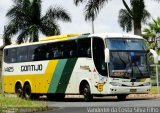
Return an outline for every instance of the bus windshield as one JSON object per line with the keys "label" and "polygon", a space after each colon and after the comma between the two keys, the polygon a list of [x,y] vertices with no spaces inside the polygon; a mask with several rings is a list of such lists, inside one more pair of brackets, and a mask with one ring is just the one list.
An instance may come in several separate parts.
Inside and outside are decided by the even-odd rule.
{"label": "bus windshield", "polygon": [[131,39],[125,38],[107,38],[106,40],[106,44],[109,49],[112,50],[146,50],[146,47],[144,43],[144,40],[140,39],[136,39],[130,38]]}
{"label": "bus windshield", "polygon": [[141,78],[148,78],[149,76],[149,70],[147,57],[147,53],[143,52],[134,52],[134,56],[131,56],[132,52],[116,52],[111,51],[110,54],[110,65],[109,63],[110,75],[111,77],[124,78],[136,78],[134,79]]}
{"label": "bus windshield", "polygon": [[106,47],[109,48],[110,52],[110,64],[109,62],[110,77],[123,78],[135,78],[133,79],[142,78],[148,78],[149,76],[149,67],[147,55],[146,48],[145,44],[143,39],[136,39],[130,38],[132,39],[118,38],[109,38],[107,39],[106,40]]}

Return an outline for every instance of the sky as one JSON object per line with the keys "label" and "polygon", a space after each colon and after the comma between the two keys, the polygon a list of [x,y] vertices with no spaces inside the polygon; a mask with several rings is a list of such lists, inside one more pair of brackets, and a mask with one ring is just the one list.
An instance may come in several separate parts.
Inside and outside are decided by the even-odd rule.
{"label": "sky", "polygon": [[[81,6],[77,7],[73,4],[73,0],[42,0],[42,15],[44,15],[46,11],[49,7],[53,7],[58,6],[62,7],[67,10],[70,14],[72,19],[72,22],[70,23],[66,23],[59,21],[58,22],[61,29],[61,33],[63,34],[72,33],[91,33],[91,22],[86,22],[84,19],[84,5],[79,5]],[[114,32],[123,33],[123,32],[118,23],[118,18],[119,10],[124,7],[122,3],[122,0],[109,0],[109,4],[108,2],[103,9],[100,12],[94,23],[95,27],[95,33]],[[0,0],[0,34],[3,34],[5,24],[6,26],[9,21],[7,17],[5,15],[9,8],[12,7],[13,3],[12,0]],[[153,19],[154,18],[160,17],[160,11],[159,13],[160,7],[160,3],[154,2],[154,0],[145,0],[147,10],[151,13]],[[147,22],[151,22],[153,20],[151,19]],[[129,2],[129,0],[125,0],[128,2]],[[129,32],[132,34],[133,34],[133,32]]]}

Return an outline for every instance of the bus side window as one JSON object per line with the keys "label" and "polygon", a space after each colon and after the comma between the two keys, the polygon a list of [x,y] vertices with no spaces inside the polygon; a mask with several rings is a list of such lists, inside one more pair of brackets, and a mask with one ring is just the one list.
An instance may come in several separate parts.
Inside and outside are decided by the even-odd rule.
{"label": "bus side window", "polygon": [[74,50],[70,50],[70,56],[71,58],[75,56],[76,56],[76,54]]}
{"label": "bus side window", "polygon": [[49,57],[50,61],[52,59],[54,59],[54,49],[52,47],[49,53]]}
{"label": "bus side window", "polygon": [[47,49],[47,45],[45,44],[41,44],[40,46],[39,44],[37,55],[36,53],[37,56],[37,60],[47,60],[46,55],[48,50]]}
{"label": "bus side window", "polygon": [[58,48],[55,48],[54,53],[54,58],[58,58],[59,56],[59,52]]}
{"label": "bus side window", "polygon": [[78,42],[78,57],[86,57],[91,58],[91,38],[86,38],[88,39],[79,39]]}
{"label": "bus side window", "polygon": [[49,60],[49,53],[47,51],[46,56],[46,60]]}
{"label": "bus side window", "polygon": [[16,63],[17,61],[17,49],[15,48],[11,48],[13,49],[9,49],[9,55],[10,57],[9,62],[12,63]]}
{"label": "bus side window", "polygon": [[37,52],[36,51],[38,47],[38,45],[33,45],[32,47],[31,45],[28,49],[28,61],[37,61],[37,57],[36,59],[37,55]]}
{"label": "bus side window", "polygon": [[4,61],[7,63],[9,63],[9,52],[8,51],[10,50],[6,49],[4,51]]}
{"label": "bus side window", "polygon": [[26,51],[28,51],[27,47],[21,47],[17,48],[17,62],[26,62],[28,60],[27,57],[28,56]]}
{"label": "bus side window", "polygon": [[77,45],[75,41],[63,41],[65,42],[51,43],[49,47],[50,47],[50,52],[49,53],[50,59],[66,59],[76,57]]}
{"label": "bus side window", "polygon": [[62,50],[64,54],[63,53],[63,58],[73,58],[77,57],[76,53],[77,49],[77,45],[75,40],[70,40],[72,41],[67,41],[63,43],[64,45],[63,50]]}
{"label": "bus side window", "polygon": [[40,50],[38,46],[36,49],[35,47],[34,54],[34,61],[36,61],[40,60],[40,56],[39,55],[41,51]]}

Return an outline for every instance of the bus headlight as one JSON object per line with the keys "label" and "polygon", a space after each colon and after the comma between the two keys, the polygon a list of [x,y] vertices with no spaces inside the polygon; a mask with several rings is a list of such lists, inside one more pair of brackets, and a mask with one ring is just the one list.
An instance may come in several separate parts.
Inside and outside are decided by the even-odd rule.
{"label": "bus headlight", "polygon": [[122,84],[115,82],[111,82],[109,83],[113,86],[122,86]]}
{"label": "bus headlight", "polygon": [[142,85],[146,86],[150,86],[150,82],[147,82]]}

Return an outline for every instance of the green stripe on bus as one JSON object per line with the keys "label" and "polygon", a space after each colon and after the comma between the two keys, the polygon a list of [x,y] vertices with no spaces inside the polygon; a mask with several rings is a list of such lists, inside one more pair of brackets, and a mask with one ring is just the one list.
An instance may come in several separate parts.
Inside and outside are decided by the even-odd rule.
{"label": "green stripe on bus", "polygon": [[57,89],[61,76],[64,69],[65,65],[67,61],[67,59],[62,59],[64,60],[59,60],[54,73],[53,74],[50,86],[49,87],[48,93],[55,93]]}
{"label": "green stripe on bus", "polygon": [[77,58],[71,58],[73,59],[68,59],[68,60],[63,71],[60,81],[60,85],[59,83],[58,86],[56,93],[65,93],[66,90],[71,76],[77,60]]}

